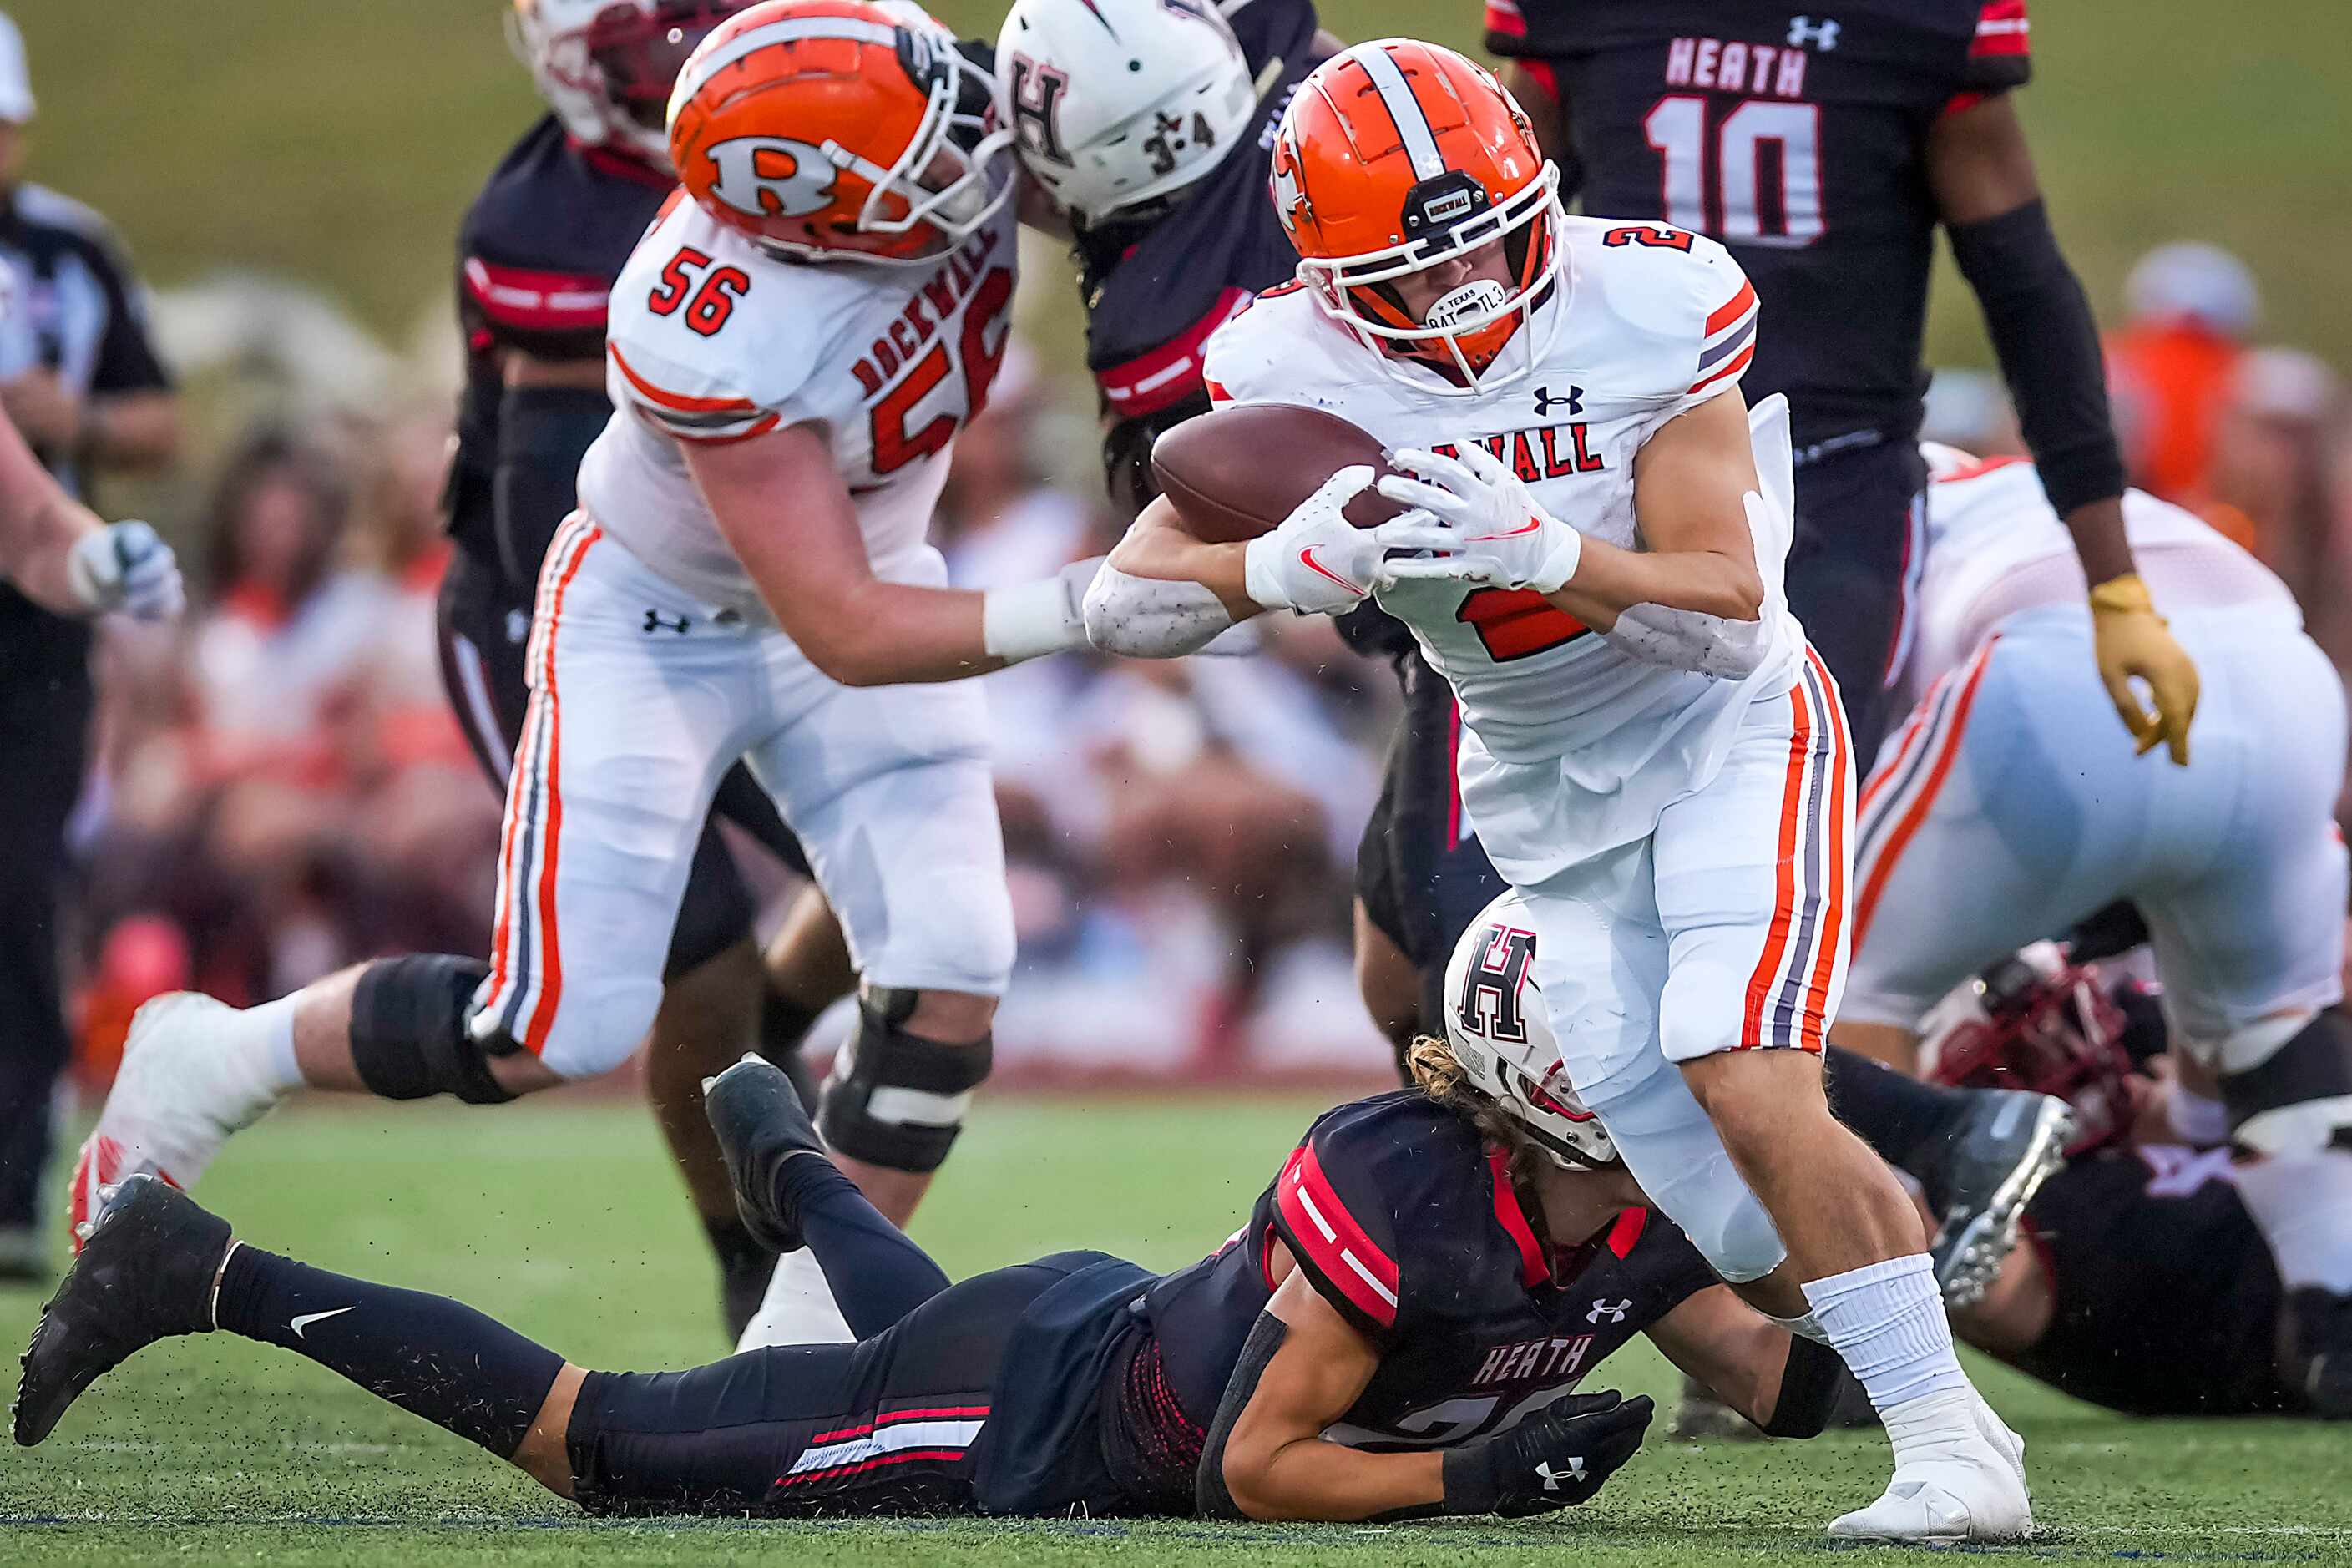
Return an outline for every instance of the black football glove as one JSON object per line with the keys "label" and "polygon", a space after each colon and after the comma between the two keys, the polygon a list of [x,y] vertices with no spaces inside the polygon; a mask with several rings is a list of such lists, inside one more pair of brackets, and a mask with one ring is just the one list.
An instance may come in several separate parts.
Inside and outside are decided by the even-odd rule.
{"label": "black football glove", "polygon": [[1653,1415],[1653,1401],[1645,1394],[1628,1401],[1613,1391],[1595,1395],[1571,1395],[1512,1429],[1486,1441],[1446,1451],[1443,1458],[1444,1510],[1447,1514],[1517,1517],[1552,1511],[1585,1502],[1639,1449]]}

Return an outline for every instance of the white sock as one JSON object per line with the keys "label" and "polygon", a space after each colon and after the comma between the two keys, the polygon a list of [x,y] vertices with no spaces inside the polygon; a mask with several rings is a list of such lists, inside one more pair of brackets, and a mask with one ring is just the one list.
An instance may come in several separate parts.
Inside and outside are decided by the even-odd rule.
{"label": "white sock", "polygon": [[299,991],[246,1011],[245,1021],[253,1027],[237,1032],[236,1047],[242,1076],[274,1099],[281,1098],[305,1083],[296,1058],[294,1044],[294,1022],[302,993]]}
{"label": "white sock", "polygon": [[1831,1345],[1824,1330],[1811,1313],[1808,1313],[1797,1317],[1784,1318],[1765,1314],[1769,1320],[1793,1336],[1805,1339],[1822,1345]]}
{"label": "white sock", "polygon": [[1944,1305],[1926,1253],[1891,1259],[1807,1283],[1802,1287],[1816,1323],[1858,1380],[1892,1433],[1897,1410],[1927,1397],[1954,1391],[1974,1393],[1956,1358]]}
{"label": "white sock", "polygon": [[2337,1294],[2352,1293],[2352,1152],[2330,1149],[2316,1153],[2264,1157],[2232,1167],[2231,1174],[2237,1190],[2271,1250],[2284,1283],[2290,1289],[2315,1286]]}

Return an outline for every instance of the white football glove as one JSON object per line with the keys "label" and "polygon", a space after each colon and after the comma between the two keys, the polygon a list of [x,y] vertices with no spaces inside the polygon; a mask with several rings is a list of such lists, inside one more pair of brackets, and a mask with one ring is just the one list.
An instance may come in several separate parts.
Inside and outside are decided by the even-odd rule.
{"label": "white football glove", "polygon": [[139,521],[118,521],[81,537],[68,556],[68,583],[75,595],[93,615],[119,611],[141,621],[157,622],[176,618],[184,607],[184,588],[174,552],[148,523]]}
{"label": "white football glove", "polygon": [[1574,528],[1545,512],[1513,470],[1475,442],[1464,445],[1458,459],[1420,449],[1400,449],[1392,462],[1433,482],[1391,475],[1379,480],[1378,491],[1386,498],[1424,510],[1452,526],[1451,557],[1398,563],[1395,578],[1444,578],[1549,594],[1571,580],[1580,559],[1581,537]]}
{"label": "white football glove", "polygon": [[1355,527],[1342,515],[1345,505],[1372,485],[1373,469],[1357,464],[1337,470],[1272,531],[1250,542],[1245,550],[1245,590],[1252,600],[1266,609],[1288,608],[1301,614],[1335,614],[1352,608],[1382,584],[1393,564],[1383,560],[1390,550],[1453,549],[1458,543],[1453,531],[1423,515],[1407,515],[1366,530]]}

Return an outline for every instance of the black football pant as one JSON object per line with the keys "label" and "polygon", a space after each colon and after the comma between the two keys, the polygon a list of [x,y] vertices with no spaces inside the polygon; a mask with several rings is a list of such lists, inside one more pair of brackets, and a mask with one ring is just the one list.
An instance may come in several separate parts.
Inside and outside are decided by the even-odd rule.
{"label": "black football pant", "polygon": [[1794,473],[1797,520],[1784,582],[1789,604],[1840,687],[1858,778],[1867,775],[1892,717],[1889,681],[1908,634],[1912,576],[1923,563],[1925,465],[1913,442],[1884,441],[1808,460],[1801,451]]}
{"label": "black football pant", "polygon": [[[478,759],[495,787],[504,792],[510,758],[520,735],[529,698],[524,664],[532,608],[530,596],[509,586],[495,563],[478,558],[461,544],[452,556],[436,609],[444,687]],[[752,933],[756,902],[717,826],[722,816],[745,830],[786,866],[805,876],[809,868],[802,849],[768,795],[740,763],[723,779],[695,853],[693,867],[673,933],[665,977],[686,974]]]}
{"label": "black football pant", "polygon": [[60,907],[67,869],[65,825],[82,784],[92,703],[80,627],[58,621],[58,644],[19,649],[14,637],[0,638],[0,735],[8,739],[6,762],[0,771],[0,1228],[32,1227],[37,1219],[42,1179],[52,1152],[55,1092],[70,1053],[60,994]]}

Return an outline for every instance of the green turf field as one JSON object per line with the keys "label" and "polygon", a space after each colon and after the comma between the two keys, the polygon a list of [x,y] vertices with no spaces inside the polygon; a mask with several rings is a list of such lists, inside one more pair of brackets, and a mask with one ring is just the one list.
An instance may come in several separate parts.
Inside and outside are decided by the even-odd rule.
{"label": "green turf field", "polygon": [[[1806,1445],[1676,1445],[1659,1437],[1592,1505],[1557,1522],[1320,1529],[1096,1522],[589,1523],[466,1444],[360,1394],[307,1362],[244,1342],[211,1338],[150,1350],[99,1384],[42,1449],[0,1451],[0,1563],[821,1563],[999,1565],[1114,1560],[1141,1566],[1202,1557],[1254,1564],[1765,1564],[1821,1559],[1818,1525],[1883,1479],[1877,1437],[1832,1437]],[[457,1293],[592,1365],[688,1365],[720,1352],[707,1268],[646,1118],[628,1106],[593,1103],[519,1110],[295,1111],[246,1136],[209,1175],[203,1194],[257,1242],[349,1271]],[[1191,1260],[1229,1234],[1315,1105],[1298,1101],[995,1104],[976,1121],[918,1231],[955,1274],[1083,1244],[1167,1267]],[[1993,1372],[1986,1387],[2028,1439],[2047,1541],[2004,1555],[2044,1561],[2352,1562],[2352,1500],[2345,1432],[2273,1422],[2142,1424],[2111,1419]],[[1664,1363],[1646,1354],[1607,1363],[1600,1377],[1629,1389],[1668,1392]],[[36,1302],[0,1295],[0,1337],[22,1342]]]}

